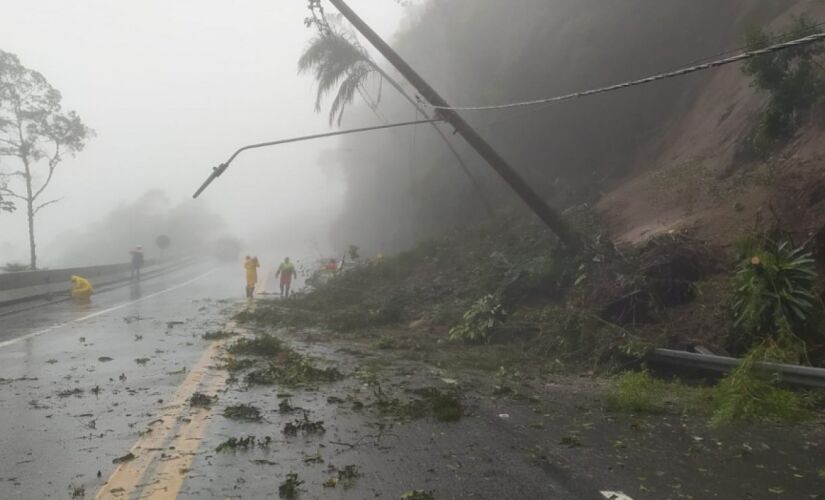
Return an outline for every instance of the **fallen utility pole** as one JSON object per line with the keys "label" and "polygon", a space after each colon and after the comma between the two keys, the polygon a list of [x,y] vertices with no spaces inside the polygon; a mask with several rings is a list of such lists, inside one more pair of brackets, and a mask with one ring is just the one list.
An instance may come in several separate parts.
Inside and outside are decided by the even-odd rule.
{"label": "fallen utility pole", "polygon": [[260,143],[244,146],[235,151],[227,161],[214,168],[210,175],[193,195],[193,198],[197,198],[214,180],[222,175],[232,162],[241,152],[254,149],[323,138],[360,133],[379,130],[424,124],[434,123],[442,120],[440,119],[427,119],[421,120],[388,124],[377,126],[345,130],[341,131],[317,134]]}
{"label": "fallen utility pole", "polygon": [[560,214],[549,206],[496,150],[467,122],[455,111],[449,109],[449,104],[402,58],[368,25],[342,0],[329,0],[339,11],[415,88],[430,104],[438,108],[438,115],[455,128],[455,129],[504,180],[528,206],[562,242],[569,250],[576,251],[582,246],[579,235],[571,230]]}

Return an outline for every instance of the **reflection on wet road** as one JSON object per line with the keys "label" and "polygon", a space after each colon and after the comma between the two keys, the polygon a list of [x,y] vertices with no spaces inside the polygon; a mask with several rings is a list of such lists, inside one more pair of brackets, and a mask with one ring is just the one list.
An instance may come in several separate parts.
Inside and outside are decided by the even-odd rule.
{"label": "reflection on wet road", "polygon": [[234,303],[231,271],[194,266],[142,281],[139,286],[126,286],[95,295],[88,305],[64,302],[0,317],[0,410],[3,481],[3,498],[66,498],[76,494],[90,498],[115,468],[113,460],[126,454],[137,439],[173,395],[208,343],[199,337],[205,330],[221,328],[225,317],[220,312]]}

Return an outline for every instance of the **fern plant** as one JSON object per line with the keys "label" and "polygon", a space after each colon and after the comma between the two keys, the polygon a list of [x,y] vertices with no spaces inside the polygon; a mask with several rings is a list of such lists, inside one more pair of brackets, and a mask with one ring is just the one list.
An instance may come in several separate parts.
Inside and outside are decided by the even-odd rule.
{"label": "fern plant", "polygon": [[489,342],[495,329],[501,326],[506,318],[506,313],[497,297],[489,293],[478,300],[464,313],[461,324],[451,329],[448,336],[451,341],[463,341],[469,343],[476,343]]}
{"label": "fern plant", "polygon": [[754,246],[738,267],[735,278],[735,287],[736,299],[734,304],[735,326],[756,340],[778,335],[782,331],[798,332],[812,320],[819,307],[815,289],[817,275],[813,257],[803,247],[795,248],[787,241],[776,243],[766,239],[761,245]]}

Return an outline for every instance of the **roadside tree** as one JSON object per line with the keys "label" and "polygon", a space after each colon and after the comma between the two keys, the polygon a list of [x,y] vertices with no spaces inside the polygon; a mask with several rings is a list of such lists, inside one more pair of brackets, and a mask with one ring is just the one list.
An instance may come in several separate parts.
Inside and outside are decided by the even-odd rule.
{"label": "roadside tree", "polygon": [[35,238],[35,217],[43,208],[58,202],[59,198],[44,199],[44,194],[65,154],[73,154],[83,149],[86,141],[93,133],[74,111],[64,112],[61,106],[62,95],[38,72],[24,67],[14,54],[0,50],[0,156],[16,159],[16,170],[4,170],[0,193],[6,200],[19,200],[24,207],[28,223],[30,258],[30,269],[37,269],[37,258]]}

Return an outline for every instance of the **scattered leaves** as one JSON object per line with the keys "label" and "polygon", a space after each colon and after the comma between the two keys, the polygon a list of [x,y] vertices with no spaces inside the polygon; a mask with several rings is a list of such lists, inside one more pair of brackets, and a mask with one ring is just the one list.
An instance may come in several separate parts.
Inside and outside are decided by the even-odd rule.
{"label": "scattered leaves", "polygon": [[286,479],[279,486],[279,498],[292,499],[297,497],[299,486],[305,482],[298,479],[298,475],[295,473],[288,473]]}
{"label": "scattered leaves", "polygon": [[226,418],[251,422],[257,422],[262,420],[261,411],[253,405],[243,404],[225,407],[223,415]]}

